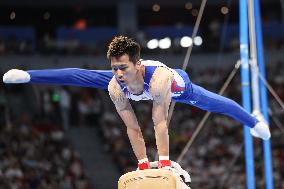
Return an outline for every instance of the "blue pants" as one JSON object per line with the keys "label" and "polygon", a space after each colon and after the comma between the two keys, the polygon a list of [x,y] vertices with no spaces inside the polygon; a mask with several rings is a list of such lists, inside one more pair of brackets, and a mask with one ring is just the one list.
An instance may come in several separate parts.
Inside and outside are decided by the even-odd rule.
{"label": "blue pants", "polygon": [[218,113],[229,116],[230,117],[252,128],[253,128],[258,121],[256,118],[251,115],[242,107],[237,103],[234,101],[230,99],[209,91],[199,86],[192,83],[191,85],[192,87],[191,95],[190,93],[186,98],[182,99],[176,99],[175,101],[191,105],[210,112]]}
{"label": "blue pants", "polygon": [[185,91],[181,96],[173,98],[176,102],[178,102],[188,104],[210,112],[218,113],[229,116],[230,117],[242,123],[243,124],[253,128],[257,122],[259,122],[255,117],[250,114],[242,107],[237,103],[234,101],[230,99],[209,91],[197,85],[192,83],[189,79],[188,75],[183,70],[177,69],[176,70],[182,77],[186,83],[185,90]]}

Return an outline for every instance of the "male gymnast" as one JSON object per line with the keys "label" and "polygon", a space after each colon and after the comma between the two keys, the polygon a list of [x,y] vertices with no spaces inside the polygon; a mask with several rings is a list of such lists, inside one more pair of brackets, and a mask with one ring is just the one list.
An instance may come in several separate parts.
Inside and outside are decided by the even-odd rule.
{"label": "male gymnast", "polygon": [[151,60],[144,60],[140,59],[140,45],[132,39],[124,36],[120,36],[113,38],[108,47],[107,57],[110,62],[112,70],[87,70],[74,68],[24,71],[14,69],[7,72],[3,77],[3,82],[8,83],[44,83],[90,87],[108,89],[110,97],[114,104],[118,113],[124,122],[127,128],[127,133],[134,152],[138,160],[138,170],[149,169],[150,165],[146,153],[145,143],[135,114],[128,99],[137,101],[144,100],[153,100],[152,115],[159,158],[158,168],[171,166],[171,162],[169,158],[169,140],[167,120],[169,107],[171,100],[191,105],[207,111],[223,114],[231,117],[245,125],[250,127],[250,131],[253,136],[267,140],[271,137],[269,127],[263,120],[259,120],[250,114],[233,100],[227,98],[211,92],[191,82],[187,74],[183,70],[177,69],[172,69],[160,62]]}

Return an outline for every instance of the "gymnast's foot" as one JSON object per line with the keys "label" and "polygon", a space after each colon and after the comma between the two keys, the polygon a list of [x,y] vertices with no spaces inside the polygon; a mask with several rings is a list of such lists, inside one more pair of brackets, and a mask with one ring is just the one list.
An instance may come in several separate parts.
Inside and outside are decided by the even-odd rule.
{"label": "gymnast's foot", "polygon": [[255,137],[262,138],[263,140],[267,140],[270,139],[271,135],[268,124],[266,122],[261,114],[257,112],[254,112],[253,114],[259,121],[254,127],[250,129],[250,133]]}

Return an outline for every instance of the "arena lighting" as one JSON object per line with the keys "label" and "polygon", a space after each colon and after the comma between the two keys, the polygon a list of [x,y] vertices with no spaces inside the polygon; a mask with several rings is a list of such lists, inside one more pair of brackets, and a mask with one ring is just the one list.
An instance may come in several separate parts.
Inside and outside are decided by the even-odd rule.
{"label": "arena lighting", "polygon": [[45,12],[43,16],[44,20],[48,20],[50,17],[50,13],[49,12]]}
{"label": "arena lighting", "polygon": [[148,49],[156,49],[158,47],[159,43],[157,39],[150,39],[152,40],[148,41],[147,46]]}
{"label": "arena lighting", "polygon": [[159,45],[158,43],[159,48],[163,49],[167,49],[171,47],[171,39],[168,37],[164,38],[159,40]]}
{"label": "arena lighting", "polygon": [[198,10],[196,9],[192,9],[191,13],[193,17],[194,15],[194,17],[198,16]]}
{"label": "arena lighting", "polygon": [[16,14],[13,10],[10,14],[10,19],[13,20],[16,18]]}
{"label": "arena lighting", "polygon": [[226,13],[227,15],[229,11],[228,7],[224,6],[221,8],[221,13],[225,15]]}
{"label": "arena lighting", "polygon": [[192,3],[188,2],[185,4],[185,9],[190,10],[193,8]]}
{"label": "arena lighting", "polygon": [[152,6],[152,10],[155,12],[161,11],[160,10],[160,5],[159,4],[155,4]]}
{"label": "arena lighting", "polygon": [[202,45],[203,41],[201,37],[200,36],[196,36],[193,41],[194,43],[194,45],[198,46]]}
{"label": "arena lighting", "polygon": [[87,25],[87,20],[82,18],[82,19],[77,20],[74,25],[74,28],[79,30],[83,30],[86,29]]}
{"label": "arena lighting", "polygon": [[192,45],[193,43],[192,38],[187,36],[185,36],[181,38],[180,43],[181,47],[188,47]]}

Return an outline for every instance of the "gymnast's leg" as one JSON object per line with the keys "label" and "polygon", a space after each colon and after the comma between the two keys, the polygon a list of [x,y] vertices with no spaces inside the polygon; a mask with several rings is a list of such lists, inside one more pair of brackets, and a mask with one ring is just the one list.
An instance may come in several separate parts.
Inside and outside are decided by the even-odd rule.
{"label": "gymnast's leg", "polygon": [[257,131],[262,136],[256,136],[265,139],[271,138],[270,137],[269,127],[263,122],[262,122],[253,116],[237,103],[234,101],[230,99],[209,91],[199,86],[192,83],[192,93],[188,99],[187,98],[187,103],[197,107],[201,109],[216,113],[220,113],[231,117],[245,125],[249,126],[248,127],[256,129],[262,131]]}

